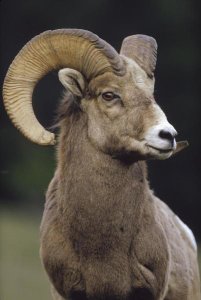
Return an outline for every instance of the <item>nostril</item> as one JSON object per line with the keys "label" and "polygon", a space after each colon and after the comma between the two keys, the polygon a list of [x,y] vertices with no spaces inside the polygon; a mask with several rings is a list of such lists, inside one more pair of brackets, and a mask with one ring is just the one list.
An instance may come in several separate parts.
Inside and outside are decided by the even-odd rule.
{"label": "nostril", "polygon": [[174,135],[170,132],[165,130],[161,130],[159,133],[159,137],[163,139],[169,140],[172,144],[174,140]]}

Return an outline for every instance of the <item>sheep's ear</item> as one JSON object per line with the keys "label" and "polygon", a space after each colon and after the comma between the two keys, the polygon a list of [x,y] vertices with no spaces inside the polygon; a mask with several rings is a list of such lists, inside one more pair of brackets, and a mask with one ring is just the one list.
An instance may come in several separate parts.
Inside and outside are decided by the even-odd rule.
{"label": "sheep's ear", "polygon": [[173,153],[173,155],[174,155],[181,151],[187,147],[189,146],[189,145],[188,141],[179,141],[181,142],[177,142],[176,148]]}
{"label": "sheep's ear", "polygon": [[67,68],[63,68],[65,69],[61,69],[58,73],[59,79],[63,86],[73,94],[81,98],[84,96],[85,86],[85,82],[84,78],[81,73],[73,69]]}

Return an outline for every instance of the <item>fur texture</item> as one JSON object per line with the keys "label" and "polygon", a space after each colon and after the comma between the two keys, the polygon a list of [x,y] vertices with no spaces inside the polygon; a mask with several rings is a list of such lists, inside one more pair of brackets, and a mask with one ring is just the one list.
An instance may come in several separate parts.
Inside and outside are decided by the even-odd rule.
{"label": "fur texture", "polygon": [[[127,67],[127,74],[120,78],[110,73],[99,76],[88,83],[82,99],[69,94],[64,98],[59,111],[59,125],[60,129],[57,156],[57,169],[47,191],[45,208],[41,228],[41,257],[44,265],[53,287],[53,298],[59,300],[63,299],[140,300],[200,300],[199,279],[197,260],[197,253],[184,229],[179,223],[177,218],[174,214],[165,204],[155,197],[148,185],[145,158],[168,158],[165,152],[149,148],[144,142],[147,130],[157,122],[155,111],[155,103],[152,92],[153,88],[148,89],[140,88],[132,78],[136,72],[136,68],[130,66],[129,60],[124,60]],[[121,96],[111,103],[103,100],[105,88]],[[144,70],[137,70],[144,76]]]}

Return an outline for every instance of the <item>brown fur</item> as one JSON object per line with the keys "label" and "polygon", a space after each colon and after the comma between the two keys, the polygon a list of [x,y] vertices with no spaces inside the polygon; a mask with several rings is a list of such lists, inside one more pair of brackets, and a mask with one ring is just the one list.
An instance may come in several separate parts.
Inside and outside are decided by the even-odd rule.
{"label": "brown fur", "polygon": [[[120,78],[109,73],[93,80],[89,85],[87,93],[82,100],[67,97],[63,102],[60,111],[60,129],[56,171],[47,191],[45,208],[41,228],[41,257],[45,268],[53,286],[53,293],[54,299],[70,299],[75,300],[82,299],[157,300],[200,300],[198,268],[196,252],[190,244],[186,235],[179,226],[175,216],[170,209],[153,195],[147,180],[146,165],[143,160],[153,156],[142,147],[140,142],[144,133],[153,122],[155,117],[154,112],[155,103],[152,95],[139,89],[134,83],[129,70],[124,77]],[[100,98],[100,91],[106,86],[117,92],[121,92],[121,101],[111,107]],[[135,139],[135,147],[130,143]]]}

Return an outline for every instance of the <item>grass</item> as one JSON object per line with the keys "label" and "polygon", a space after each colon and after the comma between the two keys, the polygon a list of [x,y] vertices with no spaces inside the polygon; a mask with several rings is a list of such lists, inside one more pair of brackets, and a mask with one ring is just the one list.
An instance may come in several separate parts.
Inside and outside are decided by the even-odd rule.
{"label": "grass", "polygon": [[[34,300],[38,299],[45,300],[50,300],[51,298],[48,279],[42,268],[39,257],[39,226],[40,222],[39,218],[14,211],[7,211],[3,210],[0,214],[1,235],[0,236],[0,300],[10,300],[14,299],[19,300]],[[201,269],[201,254],[199,257],[200,271]],[[201,247],[200,249],[200,255],[201,253]]]}
{"label": "grass", "polygon": [[49,300],[51,299],[48,280],[41,265],[39,257],[39,220],[21,213],[2,211],[0,217],[1,234],[0,238],[0,300],[7,300],[17,299],[24,300],[34,300],[38,299]]}

